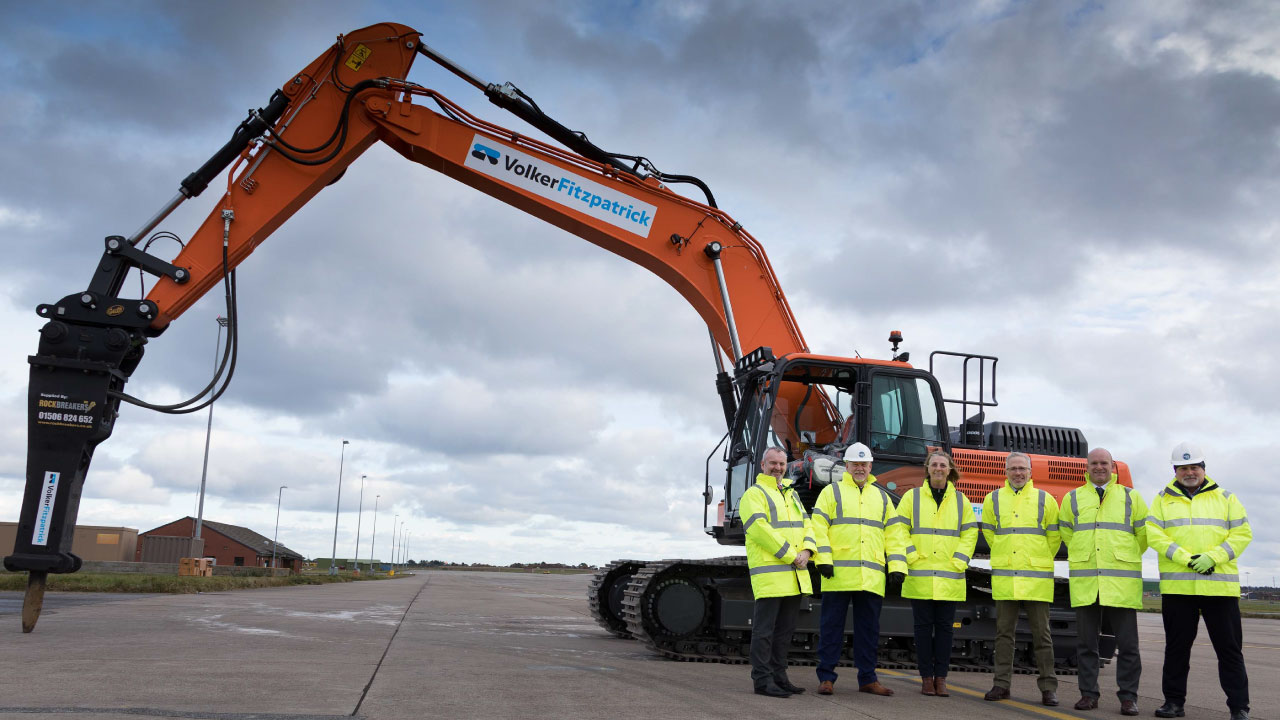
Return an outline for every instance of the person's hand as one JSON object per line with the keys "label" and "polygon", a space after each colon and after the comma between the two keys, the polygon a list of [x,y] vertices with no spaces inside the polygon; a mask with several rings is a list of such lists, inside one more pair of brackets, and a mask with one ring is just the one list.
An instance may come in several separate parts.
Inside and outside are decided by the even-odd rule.
{"label": "person's hand", "polygon": [[1193,557],[1189,565],[1192,569],[1201,574],[1207,574],[1211,573],[1216,563],[1211,556],[1207,554],[1201,554]]}
{"label": "person's hand", "polygon": [[834,577],[834,566],[830,564],[817,564],[816,569],[823,578],[830,579]]}
{"label": "person's hand", "polygon": [[888,573],[888,578],[891,584],[897,584],[899,585],[903,583],[905,579],[905,573],[896,571]]}
{"label": "person's hand", "polygon": [[798,554],[793,564],[797,568],[801,569],[805,568],[812,554],[810,550],[801,550]]}
{"label": "person's hand", "polygon": [[959,558],[955,558],[953,557],[951,561],[953,567],[956,571],[963,572],[967,571],[969,564],[965,561]]}

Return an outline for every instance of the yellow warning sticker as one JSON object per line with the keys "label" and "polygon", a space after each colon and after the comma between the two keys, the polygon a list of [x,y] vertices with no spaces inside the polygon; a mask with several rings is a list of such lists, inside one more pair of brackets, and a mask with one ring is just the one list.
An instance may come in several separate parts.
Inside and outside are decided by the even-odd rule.
{"label": "yellow warning sticker", "polygon": [[358,71],[371,54],[372,51],[366,46],[359,43],[345,64],[349,68],[354,71]]}

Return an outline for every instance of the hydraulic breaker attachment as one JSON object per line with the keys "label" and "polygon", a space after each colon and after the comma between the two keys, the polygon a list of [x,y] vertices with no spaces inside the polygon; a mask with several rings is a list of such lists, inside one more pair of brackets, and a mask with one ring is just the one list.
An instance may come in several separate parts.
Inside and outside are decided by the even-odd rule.
{"label": "hydraulic breaker attachment", "polygon": [[50,320],[41,330],[38,354],[30,357],[28,448],[25,490],[13,553],[3,559],[6,570],[29,572],[28,591],[24,602],[23,632],[30,632],[38,620],[48,573],[74,573],[81,567],[81,559],[71,552],[82,487],[95,447],[111,435],[120,401],[108,393],[121,390],[142,356],[149,304],[108,298],[102,303],[92,292],[69,296],[56,306],[42,305],[37,312]]}

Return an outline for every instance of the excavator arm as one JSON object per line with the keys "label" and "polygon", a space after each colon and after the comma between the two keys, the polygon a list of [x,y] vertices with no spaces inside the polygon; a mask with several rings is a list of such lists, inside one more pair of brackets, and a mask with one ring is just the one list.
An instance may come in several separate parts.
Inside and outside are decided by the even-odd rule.
{"label": "excavator arm", "polygon": [[[70,552],[81,490],[95,447],[110,436],[122,400],[168,412],[189,412],[207,406],[226,388],[214,389],[236,357],[230,341],[215,380],[195,400],[168,406],[150,405],[124,394],[124,386],[142,358],[145,345],[220,282],[226,287],[232,339],[235,335],[234,268],[287,219],[340,176],[373,142],[383,141],[405,157],[430,167],[651,270],[679,292],[705,321],[716,346],[737,361],[745,350],[767,345],[779,356],[808,350],[761,245],[732,218],[715,207],[708,190],[705,204],[670,191],[662,182],[693,180],[646,171],[640,159],[609,155],[546,116],[518,88],[485,84],[422,45],[419,33],[403,25],[379,24],[347,34],[270,97],[267,106],[249,114],[224,147],[180,184],[179,193],[131,236],[110,236],[87,289],[37,309],[46,320],[37,354],[30,358],[27,476],[14,553],[3,560],[7,570],[30,572],[22,625],[29,633],[38,618],[46,574],[77,571],[81,560]],[[406,80],[416,55],[424,53],[482,89],[494,103],[513,111],[573,151],[544,143],[477,118],[438,93]],[[176,257],[166,262],[146,253],[139,244],[181,202],[198,195],[230,166],[222,199]],[[790,404],[806,416],[777,418],[775,431],[789,441],[799,427],[814,430],[824,442],[834,437],[840,420],[834,406],[827,402]],[[158,277],[146,299],[119,298],[125,275],[136,268]],[[722,370],[721,400],[732,396]],[[436,111],[412,101],[433,102]]]}

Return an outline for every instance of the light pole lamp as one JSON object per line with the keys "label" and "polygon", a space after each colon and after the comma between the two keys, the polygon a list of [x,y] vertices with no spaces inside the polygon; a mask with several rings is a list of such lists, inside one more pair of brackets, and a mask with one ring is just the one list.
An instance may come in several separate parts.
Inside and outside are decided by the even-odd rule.
{"label": "light pole lamp", "polygon": [[[202,523],[211,435],[211,428],[214,402],[210,400],[206,433],[206,437],[199,494],[197,516],[193,538],[202,538]],[[215,344],[215,361],[214,366],[215,374],[219,365],[220,347],[220,340],[222,329],[228,326],[230,320],[218,315],[216,319],[218,326]]]}
{"label": "light pole lamp", "polygon": [[345,451],[345,447],[350,443],[343,438],[340,455],[340,467],[337,500],[335,511],[335,525],[331,558],[330,575],[337,575],[336,558],[336,547],[340,506],[343,466]]}
{"label": "light pole lamp", "polygon": [[370,559],[370,572],[373,573],[373,568],[372,564],[374,557],[374,550],[376,543],[376,526],[378,502],[380,495],[375,495],[375,503],[373,527],[371,540]]}
{"label": "light pole lamp", "polygon": [[360,535],[362,516],[362,503],[363,489],[365,482],[367,476],[362,474],[361,477],[360,498],[359,502],[356,545],[355,552],[353,556],[355,564],[356,571],[359,572],[359,565],[358,561],[359,553]]}
{"label": "light pole lamp", "polygon": [[280,511],[282,496],[282,491],[289,486],[280,486],[278,493],[277,515],[275,529],[275,534],[273,539],[272,556],[271,566],[273,569],[277,567],[276,562],[278,539],[278,534]]}

